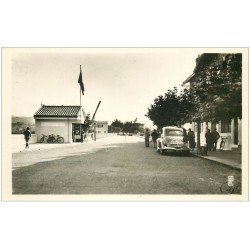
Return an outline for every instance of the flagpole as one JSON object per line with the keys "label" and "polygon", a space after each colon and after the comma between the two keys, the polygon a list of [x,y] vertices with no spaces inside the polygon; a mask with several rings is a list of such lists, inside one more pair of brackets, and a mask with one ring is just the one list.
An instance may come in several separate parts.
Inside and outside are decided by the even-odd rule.
{"label": "flagpole", "polygon": [[[81,87],[79,83],[80,93],[80,130],[81,142],[83,142],[82,137],[82,113],[81,98]],[[80,73],[81,71],[81,64],[80,66]]]}
{"label": "flagpole", "polygon": [[[79,83],[80,91],[80,108],[81,106],[81,87]],[[81,64],[80,66],[80,73],[81,71]]]}

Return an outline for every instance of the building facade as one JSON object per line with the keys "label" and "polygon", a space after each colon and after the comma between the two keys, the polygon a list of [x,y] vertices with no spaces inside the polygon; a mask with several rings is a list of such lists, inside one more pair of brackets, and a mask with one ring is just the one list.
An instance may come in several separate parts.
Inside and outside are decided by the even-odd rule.
{"label": "building facade", "polygon": [[[219,147],[222,137],[225,142],[225,149],[230,150],[233,148],[241,147],[242,141],[241,137],[242,135],[242,123],[240,117],[236,117],[232,119],[227,119],[215,122],[209,121],[197,123],[193,122],[192,124],[186,124],[185,127],[188,128],[190,127],[195,133],[197,141],[198,135],[199,132],[200,144],[203,147],[206,143],[205,138],[205,134],[208,128],[212,131],[216,128],[220,135],[217,148]],[[205,70],[213,69],[217,67],[219,69],[214,73],[219,76],[224,67],[226,72],[228,66],[228,62],[232,61],[231,57],[234,55],[228,54],[218,54],[206,53],[199,56],[196,60],[196,66],[193,72],[193,74],[184,81],[184,84],[189,84],[190,89],[199,87],[200,78],[202,74],[198,74],[202,71],[206,83],[209,84],[213,74],[204,74]],[[223,85],[231,84],[229,79],[228,81],[227,76],[225,73],[225,79],[223,78],[220,80]],[[237,83],[241,87],[241,81]]]}
{"label": "building facade", "polygon": [[35,122],[35,129],[37,136],[37,142],[39,142],[43,135],[47,136],[53,134],[56,136],[59,135],[63,137],[65,143],[71,143],[79,137],[81,141],[81,130],[84,125],[85,115],[83,110],[81,106],[60,106],[42,105],[40,109],[36,112],[34,116]]}
{"label": "building facade", "polygon": [[[200,123],[200,145],[202,146],[206,145],[205,134],[208,128],[211,131],[213,131],[215,127],[220,135],[220,137],[217,144],[218,149],[221,141],[221,137],[225,141],[225,145],[224,150],[231,150],[232,148],[236,148],[241,147],[242,144],[241,139],[242,123],[241,125],[242,120],[238,118],[237,119],[233,119],[232,118],[230,122],[224,122],[220,121],[217,123],[208,122],[204,122]],[[194,131],[196,140],[197,143],[198,131],[198,124],[194,122],[190,123],[192,124],[185,124],[185,129],[191,128],[192,131]]]}
{"label": "building facade", "polygon": [[107,134],[108,132],[108,121],[95,121],[96,125],[96,133],[99,134]]}

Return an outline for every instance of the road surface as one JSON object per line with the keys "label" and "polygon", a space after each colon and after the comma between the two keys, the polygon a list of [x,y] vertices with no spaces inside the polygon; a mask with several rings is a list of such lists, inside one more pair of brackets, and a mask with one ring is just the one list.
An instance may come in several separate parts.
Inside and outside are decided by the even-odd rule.
{"label": "road surface", "polygon": [[163,156],[159,154],[152,147],[152,143],[150,148],[145,148],[143,139],[133,136],[114,136],[114,137],[103,139],[99,141],[68,147],[46,149],[34,151],[31,150],[13,154],[13,194],[222,194],[220,188],[227,180],[228,176],[233,176],[239,188],[235,192],[240,194],[241,176],[241,172],[207,160],[191,156],[165,155]]}

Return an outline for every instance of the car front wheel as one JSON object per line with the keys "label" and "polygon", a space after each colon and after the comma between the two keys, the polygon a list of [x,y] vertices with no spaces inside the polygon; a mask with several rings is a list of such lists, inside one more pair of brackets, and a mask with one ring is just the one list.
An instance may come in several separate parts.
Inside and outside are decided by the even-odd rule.
{"label": "car front wheel", "polygon": [[165,150],[163,149],[163,145],[161,143],[161,146],[160,151],[159,151],[161,155],[164,155],[165,154]]}

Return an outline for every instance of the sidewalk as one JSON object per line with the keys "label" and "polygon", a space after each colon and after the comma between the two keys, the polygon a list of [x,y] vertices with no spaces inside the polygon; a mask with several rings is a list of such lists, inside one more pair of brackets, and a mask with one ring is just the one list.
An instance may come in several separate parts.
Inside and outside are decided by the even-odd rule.
{"label": "sidewalk", "polygon": [[[12,145],[12,153],[16,153],[28,151],[33,151],[50,149],[57,148],[74,147],[78,147],[85,144],[91,144],[97,142],[93,140],[87,140],[82,143],[78,142],[79,143],[65,143],[61,144],[57,143],[30,143],[28,149],[25,149],[25,142],[23,142],[20,144],[16,144]],[[106,136],[108,137],[98,138],[97,141],[104,140],[111,137],[112,136]]]}
{"label": "sidewalk", "polygon": [[202,156],[201,154],[197,154],[197,149],[194,150],[196,151],[191,151],[191,155],[192,154],[195,156],[202,158],[219,163],[233,168],[241,170],[242,169],[241,162],[241,156],[242,158],[241,152],[239,152],[232,150],[228,150],[218,151],[220,150],[214,151],[209,151],[207,152],[207,156]]}

